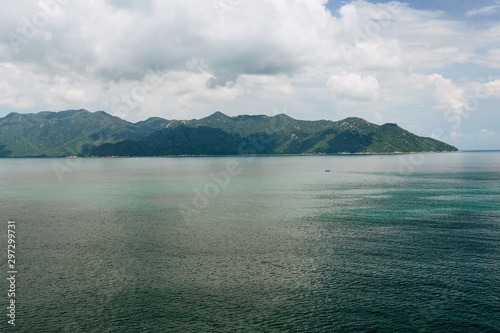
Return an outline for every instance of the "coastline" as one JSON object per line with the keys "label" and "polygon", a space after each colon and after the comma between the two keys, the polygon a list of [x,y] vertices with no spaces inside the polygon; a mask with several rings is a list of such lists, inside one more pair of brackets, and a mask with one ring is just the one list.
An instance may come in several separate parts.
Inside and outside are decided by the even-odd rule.
{"label": "coastline", "polygon": [[116,155],[106,156],[74,156],[76,155],[68,156],[17,156],[9,157],[11,156],[0,157],[0,159],[68,159],[91,158],[165,158],[200,157],[246,157],[253,156],[258,157],[271,156],[275,157],[286,156],[347,156],[376,155],[393,155],[416,154],[426,154],[449,153],[480,152],[500,152],[500,150],[459,150],[455,151],[434,151],[394,152],[364,152],[350,153],[346,152],[334,153],[314,153],[292,154],[235,154],[219,155],[199,154],[193,155],[189,154],[171,155],[147,156],[120,156]]}

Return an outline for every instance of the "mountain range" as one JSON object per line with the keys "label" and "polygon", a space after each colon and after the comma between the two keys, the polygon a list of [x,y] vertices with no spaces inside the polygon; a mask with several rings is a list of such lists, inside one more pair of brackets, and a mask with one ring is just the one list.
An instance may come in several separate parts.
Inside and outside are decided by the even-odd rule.
{"label": "mountain range", "polygon": [[34,114],[11,113],[0,119],[0,157],[56,157],[79,156],[160,156],[183,155],[226,155],[249,154],[318,154],[424,152],[459,151],[455,147],[431,138],[417,136],[392,123],[377,125],[360,118],[352,117],[337,121],[320,120],[316,121],[296,120],[284,114],[274,116],[258,115],[243,115],[230,117],[218,111],[203,119],[181,120],[170,120],[154,117],[136,123],[132,123],[102,111],[92,112],[85,110],[69,110],[57,112],[44,111]]}

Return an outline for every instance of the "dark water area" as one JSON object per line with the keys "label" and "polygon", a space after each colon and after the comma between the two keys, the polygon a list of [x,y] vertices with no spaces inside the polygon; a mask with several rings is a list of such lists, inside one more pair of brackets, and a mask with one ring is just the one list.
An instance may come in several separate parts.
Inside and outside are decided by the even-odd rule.
{"label": "dark water area", "polygon": [[3,259],[4,291],[0,291],[1,331],[45,332],[500,332],[500,152],[466,152],[462,153],[350,156],[303,156],[104,159],[0,159],[0,217],[4,230],[0,232],[2,251],[7,253],[7,220],[16,222],[16,326],[8,325],[7,255]]}

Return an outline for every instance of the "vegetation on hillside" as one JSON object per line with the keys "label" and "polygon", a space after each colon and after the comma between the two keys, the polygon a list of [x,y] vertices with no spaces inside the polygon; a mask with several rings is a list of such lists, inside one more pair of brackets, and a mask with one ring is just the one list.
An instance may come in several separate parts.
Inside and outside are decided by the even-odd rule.
{"label": "vegetation on hillside", "polygon": [[328,154],[351,153],[379,153],[457,151],[456,148],[440,141],[415,135],[394,124],[375,125],[360,118],[352,117],[336,122],[327,120],[311,121],[297,120],[283,114],[272,116],[258,115],[254,116],[246,115],[231,117],[219,112],[201,119],[171,121],[155,117],[134,124],[101,111],[92,113],[85,110],[69,110],[58,112],[42,112],[35,114],[24,114],[12,113],[0,119],[0,157],[60,157],[73,155],[84,156],[147,156],[192,155],[277,154],[294,154],[323,153]]}

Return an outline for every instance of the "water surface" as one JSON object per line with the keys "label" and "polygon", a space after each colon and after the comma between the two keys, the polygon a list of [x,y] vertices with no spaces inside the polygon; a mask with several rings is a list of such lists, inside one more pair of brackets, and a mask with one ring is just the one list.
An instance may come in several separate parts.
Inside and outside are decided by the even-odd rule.
{"label": "water surface", "polygon": [[[500,329],[500,152],[467,152],[443,154],[346,156],[304,156],[105,159],[0,159],[0,215],[4,222],[15,219],[18,233],[17,330],[27,332],[205,332],[217,331],[272,332],[389,331],[424,332],[494,332]],[[2,293],[1,304],[7,304],[8,298]],[[1,244],[7,244],[4,231]]]}

